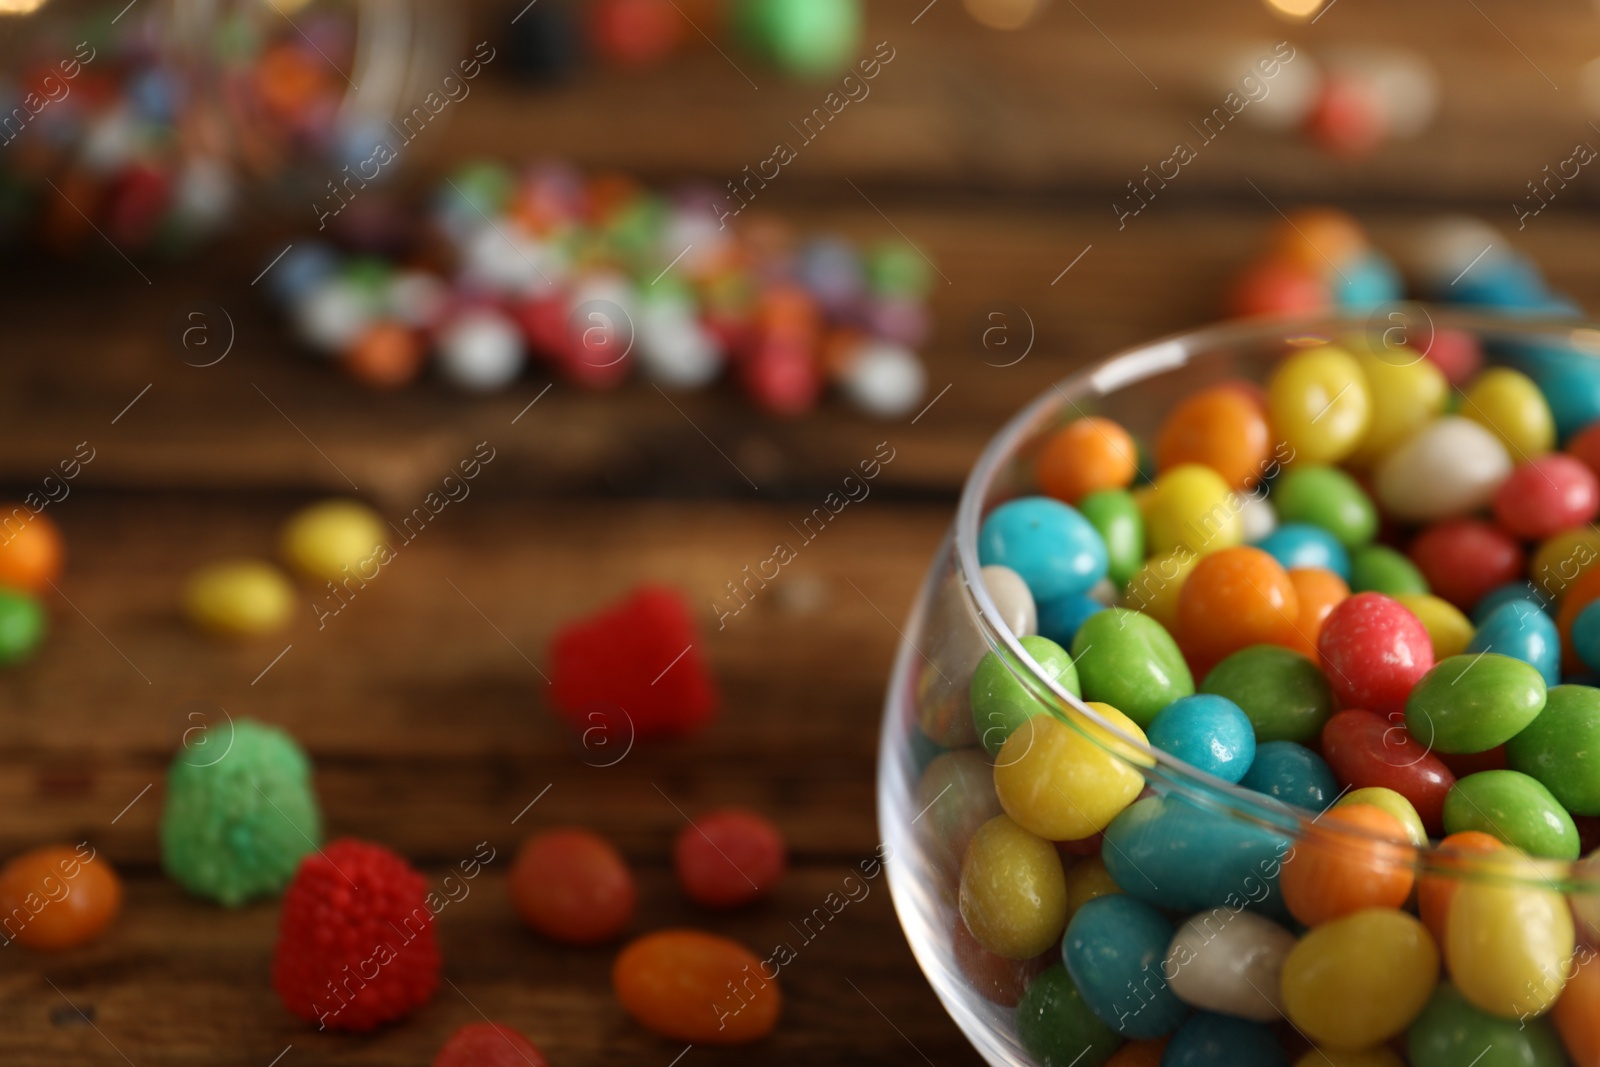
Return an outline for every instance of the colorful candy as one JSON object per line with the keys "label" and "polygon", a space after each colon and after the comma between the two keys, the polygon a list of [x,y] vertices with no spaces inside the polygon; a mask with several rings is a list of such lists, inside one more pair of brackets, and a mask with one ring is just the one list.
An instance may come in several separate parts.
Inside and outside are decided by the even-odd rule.
{"label": "colorful candy", "polygon": [[1071,650],[1084,698],[1110,704],[1140,726],[1147,726],[1158,712],[1177,699],[1194,694],[1193,678],[1176,643],[1158,621],[1143,613],[1117,607],[1088,617],[1075,634]]}
{"label": "colorful candy", "polygon": [[370,580],[387,553],[388,531],[381,517],[366,505],[351,500],[331,500],[299,510],[287,521],[281,534],[281,550],[284,558],[293,568],[309,578],[337,585],[350,580]]}
{"label": "colorful candy", "polygon": [[1089,901],[1075,913],[1063,937],[1062,959],[1082,999],[1102,1022],[1126,1038],[1145,1039],[1160,1037],[1176,1029],[1189,1012],[1164,979],[1161,966],[1174,935],[1173,924],[1152,906],[1120,893]]}
{"label": "colorful candy", "polygon": [[0,587],[0,665],[16,663],[27,659],[41,643],[47,630],[47,620],[43,608],[35,598],[25,593]]}
{"label": "colorful candy", "polygon": [[1546,702],[1546,683],[1538,670],[1525,662],[1490,651],[1471,655],[1459,655],[1440,662],[1419,679],[1405,701],[1405,723],[1412,736],[1442,753],[1479,753],[1505,743],[1535,719]]}
{"label": "colorful candy", "polygon": [[1584,685],[1559,685],[1548,688],[1545,706],[1536,718],[1506,743],[1506,755],[1510,768],[1537,779],[1569,813],[1600,817],[1600,690]]}
{"label": "colorful candy", "polygon": [[1439,950],[1422,922],[1395,907],[1369,907],[1323,924],[1305,935],[1283,963],[1282,992],[1286,1017],[1318,1046],[1360,1051],[1400,1035],[1425,1008],[1437,984],[1440,968]]}
{"label": "colorful candy", "polygon": [[984,824],[972,838],[962,865],[958,909],[970,932],[988,950],[1006,959],[1027,959],[1041,954],[1059,938],[1065,926],[1065,886],[1060,857],[1050,843],[1003,815]]}
{"label": "colorful candy", "polygon": [[1484,1050],[1488,1050],[1496,1062],[1514,1063],[1528,1067],[1565,1067],[1568,1061],[1563,1054],[1560,1040],[1548,1020],[1541,1018],[1507,1018],[1485,1012],[1468,1001],[1453,984],[1446,982],[1440,984],[1407,1033],[1406,1048],[1412,1067],[1454,1067],[1477,1056],[1485,1063]]}
{"label": "colorful candy", "polygon": [[586,945],[602,943],[618,936],[632,920],[638,895],[632,873],[620,853],[602,837],[582,828],[564,828],[545,831],[527,838],[518,851],[510,876],[510,893],[515,910],[527,924],[542,935],[566,944]]}
{"label": "colorful candy", "polygon": [[1185,464],[1198,464],[1216,471],[1231,490],[1247,489],[1266,475],[1272,444],[1267,418],[1261,406],[1249,392],[1234,385],[1221,385],[1195,393],[1176,406],[1164,422],[1156,443],[1157,466],[1164,471]]}
{"label": "colorful candy", "polygon": [[1179,598],[1178,640],[1191,664],[1202,674],[1233,652],[1257,644],[1288,644],[1295,637],[1295,621],[1299,612],[1298,596],[1284,566],[1261,548],[1239,547],[1222,549],[1205,556],[1188,576]]}
{"label": "colorful candy", "polygon": [[673,854],[675,872],[686,894],[698,903],[713,908],[738,907],[771,894],[786,868],[786,847],[781,832],[773,823],[751,811],[727,807],[702,814],[678,834]]}
{"label": "colorful candy", "polygon": [[1417,522],[1462,517],[1488,504],[1512,470],[1512,459],[1502,441],[1478,423],[1461,417],[1449,416],[1434,421],[1391,451],[1374,469],[1374,489],[1379,502],[1387,513],[1402,521]]}
{"label": "colorful candy", "polygon": [[645,935],[627,945],[617,957],[612,970],[612,988],[625,1011],[644,1027],[671,1040],[700,1044],[728,1045],[749,1043],[765,1037],[777,1024],[783,1004],[775,967],[734,941],[694,930],[668,929]]}
{"label": "colorful candy", "polygon": [[[1020,678],[1030,672],[1019,663],[1009,664],[1010,652],[991,651],[986,653],[973,674],[970,693],[973,722],[980,742],[991,755],[998,755],[1006,741],[1023,721],[1034,715],[1048,712],[1048,705],[1028,690]],[[1048,677],[1075,696],[1081,695],[1079,676],[1072,659],[1064,649],[1045,636],[1021,637],[1022,646]]]}
{"label": "colorful candy", "polygon": [[1577,858],[1580,848],[1578,832],[1568,812],[1538,780],[1516,770],[1485,770],[1461,778],[1447,796],[1443,813],[1445,830],[1452,834],[1469,830],[1486,832],[1532,855],[1571,860]]}
{"label": "colorful candy", "polygon": [[82,945],[101,935],[117,917],[122,903],[121,881],[107,860],[85,841],[73,848],[65,845],[41,847],[14,857],[0,869],[0,934],[5,944],[15,941],[35,951],[58,951]]}
{"label": "colorful candy", "polygon": [[1154,747],[1166,752],[1200,770],[1231,782],[1238,782],[1250,767],[1258,748],[1252,724],[1238,705],[1224,697],[1208,694],[1200,694],[1176,699],[1156,715],[1149,725],[1148,740]]}
{"label": "colorful candy", "polygon": [[1401,909],[1409,896],[1413,885],[1412,850],[1399,843],[1406,840],[1406,826],[1391,813],[1367,804],[1337,805],[1324,814],[1284,861],[1279,881],[1286,905],[1295,918],[1312,927],[1370,908]]}
{"label": "colorful candy", "polygon": [[1371,393],[1360,366],[1349,353],[1332,345],[1309,348],[1292,354],[1278,365],[1267,385],[1269,411],[1273,427],[1292,450],[1292,463],[1335,463],[1352,453],[1367,431],[1371,418]]}
{"label": "colorful candy", "polygon": [[1004,503],[985,519],[979,538],[980,563],[1004,565],[1021,576],[1037,601],[1048,601],[1064,596],[1085,593],[1105,576],[1108,564],[1105,544],[1093,526],[1075,509],[1049,497],[1028,497]]}
{"label": "colorful candy", "polygon": [[1273,645],[1260,645],[1240,650],[1219,663],[1206,676],[1200,691],[1232,700],[1250,720],[1258,742],[1291,741],[1306,743],[1317,737],[1333,708],[1333,698],[1328,682],[1315,663],[1299,652]]}
{"label": "colorful candy", "polygon": [[1546,1014],[1561,994],[1576,941],[1571,911],[1561,894],[1548,886],[1532,860],[1511,848],[1487,854],[1475,867],[1484,877],[1463,879],[1451,898],[1443,948],[1450,975],[1459,991],[1473,1006],[1492,1015],[1513,1019]]}
{"label": "colorful candy", "polygon": [[1258,745],[1253,762],[1239,784],[1247,789],[1270,796],[1285,803],[1314,812],[1321,812],[1331,803],[1338,790],[1338,784],[1332,772],[1321,758],[1309,749],[1292,741],[1268,741]]}
{"label": "colorful candy", "polygon": [[1317,643],[1334,693],[1344,707],[1362,708],[1386,716],[1402,711],[1415,685],[1433,668],[1432,641],[1422,623],[1396,601],[1380,594],[1367,592],[1354,595],[1339,604],[1325,621]]}
{"label": "colorful candy", "polygon": [[1404,798],[1413,808],[1431,833],[1443,833],[1443,807],[1450,789],[1455,785],[1455,776],[1429,748],[1411,736],[1405,726],[1368,711],[1354,708],[1339,712],[1328,720],[1321,733],[1321,752],[1338,779],[1359,788],[1389,788]]}
{"label": "colorful candy", "polygon": [[274,632],[283,628],[292,609],[293,591],[288,581],[276,567],[262,561],[236,560],[207,565],[191,575],[184,591],[185,608],[191,619],[202,630],[228,635],[251,636]]}
{"label": "colorful candy", "polygon": [[1053,435],[1040,453],[1036,463],[1035,476],[1041,489],[1047,494],[1066,503],[1077,505],[1086,495],[1105,490],[1124,489],[1132,482],[1138,466],[1138,449],[1126,430],[1108,418],[1086,417],[1070,421]]}
{"label": "colorful candy", "polygon": [[[1023,720],[995,759],[995,790],[1007,814],[1025,829],[1050,841],[1076,841],[1102,831],[1141,791],[1144,781],[1134,762],[1147,765],[1150,760],[1074,710],[1065,722],[1046,713]],[[1142,729],[1112,706],[1091,701],[1087,706],[1140,745],[1147,743]]]}
{"label": "colorful candy", "polygon": [[1016,1015],[1018,1036],[1024,1048],[1041,1064],[1070,1064],[1076,1057],[1083,1065],[1103,1065],[1118,1048],[1122,1041],[1089,1007],[1064,966],[1057,964],[1048,968],[1030,985],[1018,1007]]}
{"label": "colorful candy", "polygon": [[1194,916],[1179,927],[1168,948],[1164,972],[1175,996],[1193,1008],[1270,1023],[1283,1016],[1280,993],[1282,965],[1295,945],[1295,937],[1277,923],[1250,912],[1219,908]]}
{"label": "colorful candy", "polygon": [[504,1024],[480,1022],[467,1024],[451,1035],[434,1059],[432,1067],[547,1067],[547,1062],[538,1048],[520,1032]]}

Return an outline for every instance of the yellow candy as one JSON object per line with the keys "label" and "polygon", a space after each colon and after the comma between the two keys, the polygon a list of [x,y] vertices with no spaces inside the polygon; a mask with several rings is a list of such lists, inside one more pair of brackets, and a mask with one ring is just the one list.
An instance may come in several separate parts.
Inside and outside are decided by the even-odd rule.
{"label": "yellow candy", "polygon": [[1003,814],[980,826],[968,846],[962,865],[959,894],[959,911],[974,939],[992,952],[1007,959],[1029,959],[1047,950],[1060,938],[1066,923],[1065,881],[1059,854],[1051,843],[1025,830]]}
{"label": "yellow candy", "polygon": [[1180,464],[1157,477],[1146,511],[1148,550],[1158,556],[1182,547],[1201,555],[1242,543],[1243,529],[1240,513],[1242,502],[1217,472],[1200,464]]}
{"label": "yellow candy", "polygon": [[1066,903],[1065,920],[1069,922],[1078,909],[1092,900],[1102,896],[1121,893],[1121,889],[1110,875],[1102,859],[1097,855],[1080,860],[1065,871],[1065,887]]}
{"label": "yellow candy", "polygon": [[1529,565],[1529,579],[1556,601],[1560,601],[1569,587],[1583,574],[1600,562],[1600,532],[1592,526],[1587,525],[1558,533],[1541,543],[1533,553]]}
{"label": "yellow candy", "polygon": [[1371,1048],[1403,1032],[1426,1005],[1439,979],[1439,956],[1431,935],[1418,919],[1396,908],[1367,908],[1317,927],[1303,937],[1285,960],[1281,983],[1284,1010],[1291,1021],[1318,1046],[1354,1051]]}
{"label": "yellow candy", "polygon": [[202,629],[212,632],[244,636],[269,633],[283,628],[291,614],[293,594],[287,578],[269,563],[253,560],[233,560],[206,565],[192,574],[186,585],[183,596],[184,607],[191,620]]}
{"label": "yellow candy", "polygon": [[1362,352],[1356,358],[1368,384],[1372,408],[1370,423],[1358,446],[1348,459],[1350,465],[1359,469],[1369,468],[1401,442],[1424,426],[1443,411],[1449,392],[1448,381],[1435,364],[1410,349],[1403,348],[1382,353]]}
{"label": "yellow candy", "polygon": [[1519,372],[1506,368],[1492,368],[1480,375],[1463,397],[1460,408],[1461,415],[1482,425],[1498,438],[1507,449],[1514,463],[1519,464],[1553,450],[1556,435],[1553,416],[1543,395],[1532,380]]}
{"label": "yellow candy", "polygon": [[1428,839],[1426,829],[1414,807],[1404,796],[1394,790],[1382,787],[1368,787],[1351,790],[1334,803],[1335,807],[1351,804],[1363,804],[1376,807],[1393,815],[1401,822],[1412,845],[1420,847],[1427,845]]}
{"label": "yellow candy", "polygon": [[364,566],[369,573],[382,561],[376,559],[379,546],[387,540],[383,520],[372,509],[356,501],[331,500],[302,509],[289,519],[282,534],[282,551],[285,558],[295,569],[314,579],[339,582],[353,574],[370,580],[371,574],[361,572]]}
{"label": "yellow candy", "polygon": [[[1102,830],[1136,798],[1144,786],[1144,778],[1127,760],[1138,753],[1103,730],[1078,717],[1079,726],[1070,725],[1047,713],[1030,717],[1010,735],[995,761],[994,788],[1006,813],[1026,830],[1052,841],[1082,840]],[[1121,712],[1104,704],[1089,705],[1137,741],[1145,742],[1144,732]]]}
{"label": "yellow candy", "polygon": [[1384,1046],[1368,1050],[1352,1052],[1332,1049],[1317,1049],[1307,1053],[1295,1063],[1295,1067],[1405,1067],[1404,1062],[1397,1054]]}
{"label": "yellow candy", "polygon": [[[1463,880],[1450,899],[1445,952],[1451,975],[1463,997],[1482,1010],[1508,1019],[1541,1014],[1553,1005],[1564,985],[1575,943],[1574,923],[1565,898],[1554,889],[1543,888],[1539,865],[1519,851],[1510,848],[1484,856],[1483,863],[1494,863],[1495,881]],[[1515,879],[1522,884],[1505,884],[1505,879]]]}
{"label": "yellow candy", "polygon": [[1290,463],[1336,463],[1352,453],[1361,442],[1371,423],[1372,405],[1370,390],[1358,361],[1343,349],[1329,345],[1297,352],[1283,360],[1267,384],[1269,416],[1276,435],[1294,450]]}
{"label": "yellow candy", "polygon": [[1199,562],[1200,556],[1186,548],[1180,549],[1148,560],[1129,582],[1121,597],[1121,605],[1148,614],[1170,632],[1176,629],[1179,594],[1189,574]]}
{"label": "yellow candy", "polygon": [[1422,622],[1430,637],[1435,661],[1463,653],[1474,635],[1475,629],[1469,618],[1453,605],[1439,597],[1428,594],[1402,593],[1393,597]]}

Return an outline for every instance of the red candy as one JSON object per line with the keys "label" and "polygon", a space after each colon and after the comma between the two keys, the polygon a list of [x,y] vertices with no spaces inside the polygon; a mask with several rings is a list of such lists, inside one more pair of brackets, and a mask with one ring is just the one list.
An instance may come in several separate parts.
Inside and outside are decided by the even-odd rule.
{"label": "red candy", "polygon": [[1383,787],[1397,792],[1412,804],[1430,834],[1443,834],[1443,805],[1457,778],[1436,753],[1432,753],[1424,743],[1412,737],[1404,726],[1366,710],[1350,709],[1333,715],[1324,726],[1321,736],[1322,755],[1340,781],[1354,788]]}
{"label": "red candy", "polygon": [[1448,328],[1438,328],[1422,345],[1424,356],[1440,370],[1452,385],[1461,386],[1476,376],[1483,363],[1483,355],[1476,336],[1467,331]]}
{"label": "red candy", "polygon": [[1600,421],[1591,424],[1572,437],[1566,447],[1566,453],[1581,461],[1591,471],[1600,477]]}
{"label": "red candy", "polygon": [[786,867],[786,850],[782,834],[771,822],[753,812],[730,808],[705,813],[678,834],[674,847],[674,866],[680,883],[688,897],[705,906],[719,908],[737,907],[765,896],[774,888]]}
{"label": "red candy", "polygon": [[1332,301],[1328,286],[1321,278],[1295,264],[1278,260],[1269,260],[1250,268],[1235,284],[1229,300],[1231,314],[1243,317],[1267,315],[1306,314],[1327,308]]}
{"label": "red candy", "polygon": [[610,61],[623,66],[647,66],[667,57],[683,39],[684,19],[669,0],[599,0],[592,9],[592,39],[597,51]]}
{"label": "red candy", "polygon": [[1516,467],[1494,495],[1493,508],[1496,519],[1510,533],[1526,540],[1542,540],[1567,529],[1589,523],[1600,513],[1600,479],[1579,459],[1559,453],[1551,453],[1523,463]]}
{"label": "red candy", "polygon": [[1396,601],[1378,593],[1364,592],[1340,601],[1325,620],[1317,643],[1330,686],[1342,706],[1368,709],[1384,717],[1403,714],[1405,701],[1414,684],[1435,664],[1430,636],[1420,620]]}
{"label": "red candy", "polygon": [[404,859],[383,847],[352,839],[341,839],[305,857],[284,896],[279,935],[272,966],[273,987],[290,1012],[325,1029],[365,1032],[400,1018],[428,1001],[437,987],[441,961],[435,937],[434,914],[427,904],[427,883]]}
{"label": "red candy", "polygon": [[689,607],[678,592],[664,587],[640,586],[622,602],[587,619],[571,623],[557,633],[552,644],[551,701],[557,711],[584,737],[585,747],[592,750],[591,735],[597,729],[607,734],[600,743],[615,744],[620,754],[636,735],[640,739],[688,734],[706,725],[718,705],[718,696],[701,651]]}
{"label": "red candy", "polygon": [[519,850],[509,879],[513,907],[530,926],[548,938],[568,944],[591,945],[617,937],[632,920],[638,896],[632,874],[619,852],[600,836],[582,828],[562,828],[528,837]]}
{"label": "red candy", "polygon": [[1409,555],[1428,582],[1434,594],[1469,612],[1484,595],[1498,586],[1518,580],[1524,572],[1525,554],[1515,539],[1497,527],[1481,521],[1463,519],[1440,522],[1426,529],[1411,543]]}
{"label": "red candy", "polygon": [[450,1037],[434,1059],[432,1067],[547,1067],[547,1062],[538,1048],[521,1033],[503,1024],[481,1022],[464,1025]]}

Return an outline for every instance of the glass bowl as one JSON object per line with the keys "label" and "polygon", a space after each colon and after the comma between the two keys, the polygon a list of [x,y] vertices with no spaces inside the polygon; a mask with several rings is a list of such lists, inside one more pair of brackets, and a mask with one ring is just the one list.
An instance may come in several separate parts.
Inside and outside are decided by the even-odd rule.
{"label": "glass bowl", "polygon": [[[1600,331],[1571,322],[1459,316],[1418,305],[1400,305],[1364,320],[1342,318],[1245,321],[1196,330],[1124,352],[1062,380],[1022,410],[991,441],[965,483],[952,528],[934,559],[902,636],[886,700],[878,768],[879,818],[893,900],[914,954],[944,1005],[989,1064],[1092,1067],[1111,1055],[1105,1045],[1046,1056],[1019,1036],[1016,1005],[1026,985],[1060,957],[1060,944],[1029,960],[1005,960],[982,947],[968,931],[958,907],[963,856],[977,828],[1003,812],[992,781],[997,760],[979,742],[967,694],[974,671],[985,654],[996,651],[1020,685],[1051,714],[1144,778],[1141,797],[1188,805],[1183,811],[1226,841],[1277,842],[1255,872],[1270,887],[1292,851],[1312,843],[1322,856],[1369,857],[1378,840],[1318,823],[1315,817],[1221,780],[1147,745],[1059,686],[1027,651],[979,574],[978,533],[989,509],[1015,496],[1035,494],[1030,461],[1050,433],[1074,418],[1097,414],[1117,421],[1139,440],[1150,441],[1167,412],[1184,396],[1225,380],[1264,381],[1277,359],[1295,349],[1326,343],[1365,348],[1388,360],[1416,360],[1430,345],[1475,338],[1489,363],[1532,368],[1542,358],[1588,359],[1600,350]],[[1520,1040],[1553,1041],[1548,1012],[1570,974],[1593,961],[1600,920],[1600,853],[1576,862],[1541,859],[1492,860],[1439,849],[1435,842],[1385,854],[1436,886],[1485,885],[1503,894],[1490,900],[1488,919],[1470,926],[1495,944],[1471,957],[1516,986],[1499,1017]],[[1285,1065],[1317,1045],[1333,1048],[1365,1040],[1345,1029],[1336,1021],[1313,1036],[1284,1017],[1264,1024],[1282,1047]],[[1237,909],[1197,878],[1183,905],[1143,892],[1175,926],[1209,909],[1224,923]],[[1248,938],[1205,939],[1211,973],[1251,970]],[[1067,872],[1114,847],[1095,838],[1055,844]],[[1280,1062],[1241,1048],[1218,1063]],[[1283,912],[1275,917],[1290,937],[1303,939],[1307,929]],[[1549,945],[1562,940],[1561,922],[1573,922],[1576,944]],[[1428,1007],[1443,1021],[1432,1029],[1445,1033],[1451,1005]],[[1442,982],[1449,973],[1447,946],[1436,946]],[[1406,1063],[1405,1036],[1403,1030],[1388,1041]],[[1539,981],[1521,981],[1516,968],[1533,968]],[[1415,889],[1406,908],[1417,914]],[[1262,997],[1277,1004],[1280,988]],[[1120,887],[1138,898],[1139,886]]]}

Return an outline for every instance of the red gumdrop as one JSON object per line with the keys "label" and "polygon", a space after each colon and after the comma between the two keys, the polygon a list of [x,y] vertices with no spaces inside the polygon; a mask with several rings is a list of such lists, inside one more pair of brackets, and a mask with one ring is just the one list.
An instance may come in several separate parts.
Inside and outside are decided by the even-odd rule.
{"label": "red gumdrop", "polygon": [[1013,960],[998,956],[981,945],[967,928],[964,920],[958,916],[952,926],[951,941],[952,954],[959,968],[975,991],[993,1003],[1008,1007],[1015,1007],[1034,978],[1048,968],[1058,955],[1058,945],[1045,953],[1028,960]]}
{"label": "red gumdrop", "polygon": [[684,19],[669,0],[597,0],[592,9],[591,22],[591,37],[597,51],[607,60],[619,65],[641,67],[656,63],[671,53],[683,39]]}
{"label": "red gumdrop", "polygon": [[634,879],[621,854],[603,837],[582,828],[558,828],[528,837],[519,850],[508,880],[513,906],[527,924],[547,938],[568,944],[591,945],[611,940],[625,929],[634,915],[638,895]]}
{"label": "red gumdrop", "polygon": [[1483,771],[1508,769],[1508,762],[1503,745],[1482,752],[1454,754],[1438,753],[1439,757],[1457,778],[1464,778]]}
{"label": "red gumdrop", "polygon": [[814,406],[820,394],[822,381],[820,369],[807,344],[794,339],[779,337],[760,343],[740,365],[741,379],[747,392],[762,409],[777,415],[799,415]]}
{"label": "red gumdrop", "polygon": [[745,809],[725,808],[703,814],[680,832],[674,844],[674,866],[681,886],[691,899],[707,907],[728,908],[744,905],[769,894],[783,874],[786,864],[786,847],[781,833],[771,821]]}
{"label": "red gumdrop", "polygon": [[1229,312],[1233,315],[1243,317],[1270,315],[1303,314],[1325,309],[1332,305],[1332,294],[1326,282],[1315,274],[1293,264],[1269,258],[1250,267],[1234,283],[1228,299]]}
{"label": "red gumdrop", "polygon": [[567,327],[569,300],[565,293],[551,296],[530,298],[511,307],[511,314],[519,327],[530,353],[541,359],[559,361],[567,348]]}
{"label": "red gumdrop", "polygon": [[1383,716],[1403,714],[1405,701],[1414,685],[1434,664],[1431,640],[1423,624],[1397,601],[1378,593],[1364,592],[1341,601],[1325,619],[1317,643],[1327,680],[1342,707],[1364,708]]}
{"label": "red gumdrop", "polygon": [[720,703],[687,602],[674,589],[640,585],[624,601],[560,629],[552,640],[550,699],[555,709],[581,737],[584,749],[596,764],[620,759],[635,738],[646,739],[689,734],[705,726]]}
{"label": "red gumdrop", "polygon": [[1481,520],[1458,519],[1444,521],[1427,528],[1412,541],[1408,554],[1427,580],[1433,592],[1468,613],[1485,594],[1498,586],[1518,580],[1524,572],[1525,554],[1517,541],[1503,530]]}
{"label": "red gumdrop", "polygon": [[1600,481],[1585,463],[1569,454],[1549,453],[1518,465],[1500,487],[1493,499],[1494,514],[1501,526],[1515,536],[1528,540],[1542,540],[1562,531],[1591,522],[1600,512]]}
{"label": "red gumdrop", "polygon": [[1569,440],[1566,447],[1566,453],[1579,460],[1593,473],[1600,477],[1600,420],[1588,425]]}
{"label": "red gumdrop", "polygon": [[1476,376],[1483,363],[1483,355],[1476,336],[1467,331],[1450,328],[1438,328],[1423,346],[1423,355],[1440,370],[1452,385],[1462,386]]}
{"label": "red gumdrop", "polygon": [[400,1018],[428,1001],[436,990],[441,962],[433,910],[428,906],[426,881],[401,857],[378,845],[342,838],[306,856],[284,894],[278,939],[272,962],[272,985],[286,1007],[294,1014],[321,1027],[361,1033]]}
{"label": "red gumdrop", "polygon": [[1406,727],[1367,710],[1348,709],[1331,716],[1321,734],[1322,755],[1340,781],[1352,788],[1382,787],[1398,792],[1412,804],[1430,834],[1443,835],[1443,806],[1456,777],[1441,759],[1408,733]]}
{"label": "red gumdrop", "polygon": [[547,1062],[538,1048],[517,1030],[499,1023],[480,1022],[464,1025],[450,1037],[434,1059],[432,1067],[547,1067]]}

